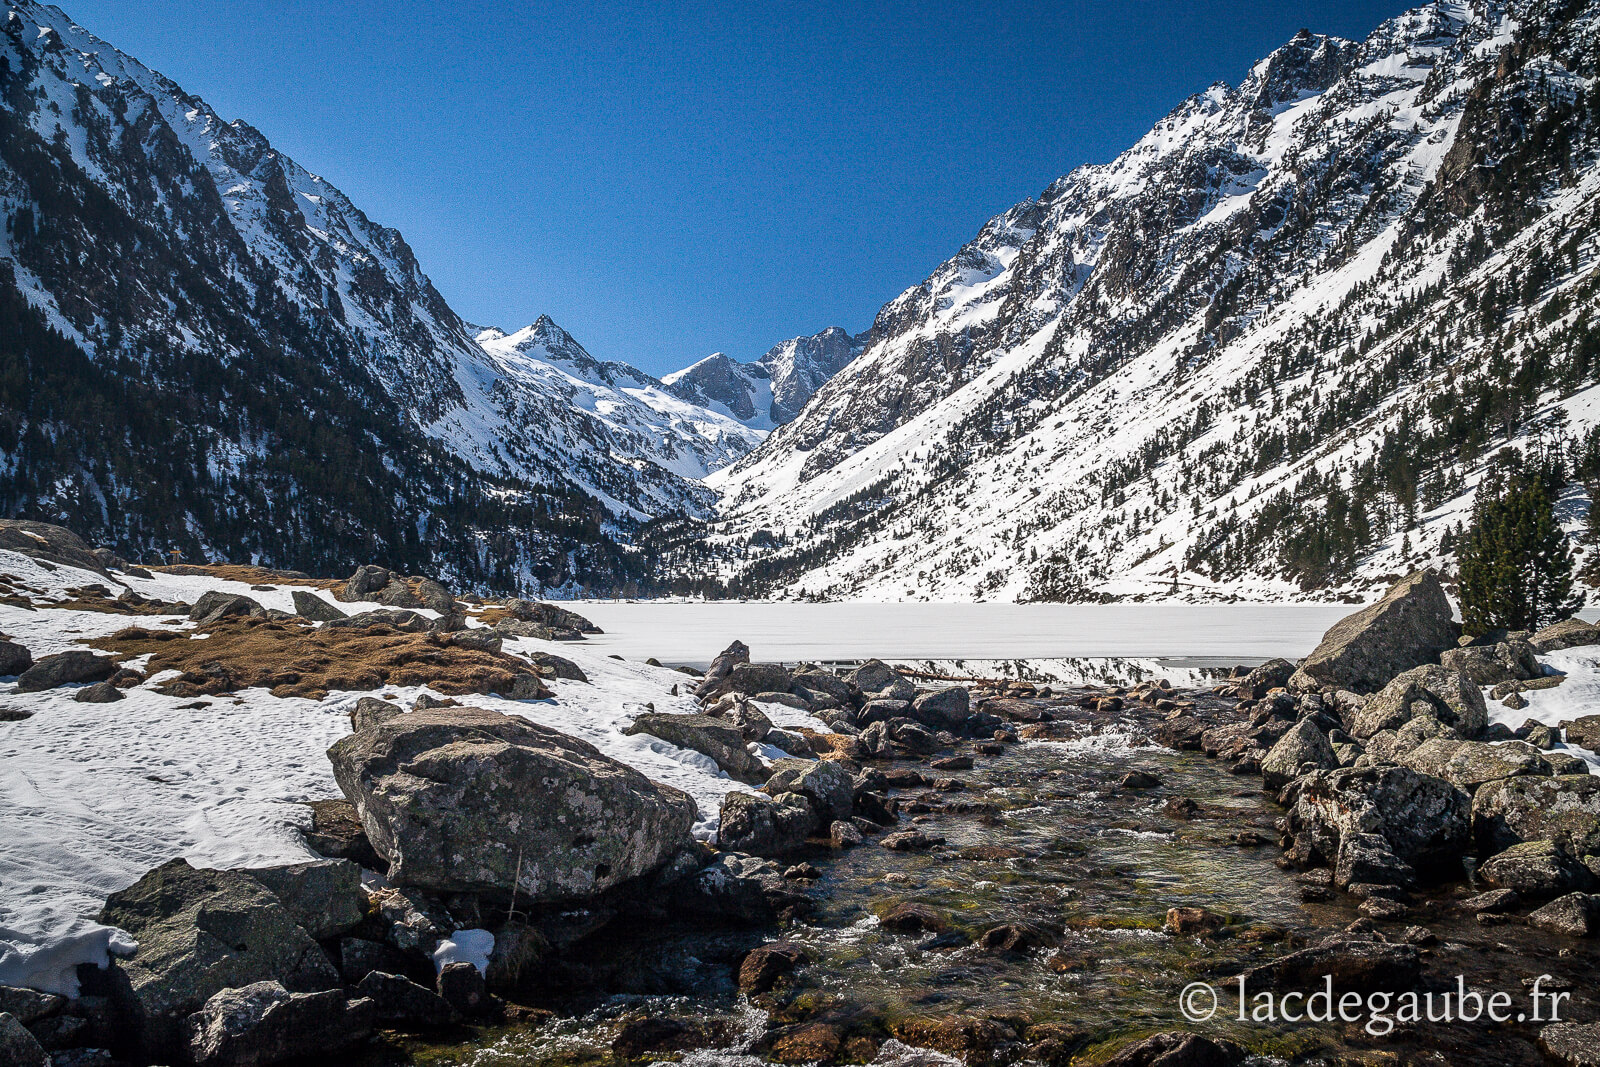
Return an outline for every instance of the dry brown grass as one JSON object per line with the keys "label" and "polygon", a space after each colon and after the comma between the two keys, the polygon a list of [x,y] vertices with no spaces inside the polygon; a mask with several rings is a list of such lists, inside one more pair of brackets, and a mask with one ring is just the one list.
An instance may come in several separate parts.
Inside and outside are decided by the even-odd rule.
{"label": "dry brown grass", "polygon": [[321,699],[331,690],[364,691],[389,686],[426,685],[443,695],[508,693],[516,675],[535,675],[530,665],[509,655],[452,646],[449,634],[406,634],[381,625],[367,628],[311,627],[297,621],[235,617],[212,624],[206,637],[189,638],[184,633],[131,627],[92,643],[93,647],[129,657],[150,654],[147,675],[174,669],[182,676],[157,688],[164,694],[181,697],[227,693],[260,686],[279,697],[297,696]]}
{"label": "dry brown grass", "polygon": [[310,578],[252,565],[238,564],[225,564],[203,565],[180,564],[168,566],[155,566],[147,569],[155,572],[184,575],[200,575],[255,585],[281,585],[323,589],[330,589],[344,585],[347,579]]}

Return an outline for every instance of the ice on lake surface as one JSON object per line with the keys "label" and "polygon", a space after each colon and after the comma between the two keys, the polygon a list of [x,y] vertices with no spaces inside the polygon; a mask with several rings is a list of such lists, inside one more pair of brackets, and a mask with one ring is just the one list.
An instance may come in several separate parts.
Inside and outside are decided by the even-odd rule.
{"label": "ice on lake surface", "polygon": [[672,664],[703,665],[735,639],[745,641],[758,661],[854,661],[875,657],[891,660],[1024,660],[1090,658],[1180,659],[1195,662],[1259,662],[1277,656],[1299,658],[1310,652],[1331,625],[1359,608],[1345,604],[1112,604],[644,602],[586,601],[570,605],[608,632],[591,638],[592,646],[631,659],[653,657]]}

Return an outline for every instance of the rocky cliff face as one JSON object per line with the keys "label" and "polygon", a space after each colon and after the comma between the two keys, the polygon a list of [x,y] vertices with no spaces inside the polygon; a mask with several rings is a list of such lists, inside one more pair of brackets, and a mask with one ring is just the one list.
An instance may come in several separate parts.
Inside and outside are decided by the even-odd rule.
{"label": "rocky cliff face", "polygon": [[[633,565],[613,537],[649,513],[702,513],[711,496],[693,480],[749,447],[760,435],[670,398],[657,383],[607,384],[617,365],[603,365],[592,383],[582,367],[480,346],[426,277],[400,233],[373,222],[336,188],[278,152],[250,125],[223,121],[201,100],[81,29],[56,8],[17,0],[0,26],[0,311],[0,511],[62,521],[135,557],[170,549],[331,571],[373,558],[478,584],[568,586],[625,581]],[[614,418],[583,402],[601,388],[628,409]],[[628,389],[662,397],[653,414]]]}
{"label": "rocky cliff face", "polygon": [[720,538],[756,550],[740,563],[702,547],[698,565],[719,565],[737,589],[795,595],[1013,599],[1117,596],[1358,595],[1386,575],[1448,558],[1448,539],[1488,458],[1507,443],[1528,452],[1562,445],[1572,474],[1592,479],[1598,344],[1589,322],[1596,286],[1596,4],[1534,2],[1427,5],[1385,23],[1361,43],[1301,33],[1231,86],[1219,84],[1187,100],[1112,163],[1082,167],[989,222],[957,255],[879,312],[861,355],[820,388],[800,416],[710,483],[724,495]]}

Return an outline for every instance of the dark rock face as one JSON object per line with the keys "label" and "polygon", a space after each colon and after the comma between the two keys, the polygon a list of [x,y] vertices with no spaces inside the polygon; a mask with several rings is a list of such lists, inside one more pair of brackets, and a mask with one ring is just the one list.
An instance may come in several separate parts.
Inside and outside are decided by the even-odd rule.
{"label": "dark rock face", "polygon": [[364,999],[348,1000],[341,990],[312,993],[291,993],[277,982],[265,981],[217,992],[187,1023],[189,1060],[199,1067],[254,1067],[303,1056],[321,1056],[363,1040],[371,1031],[376,1018],[371,1001]]}
{"label": "dark rock face", "polygon": [[291,591],[295,612],[302,617],[315,622],[326,622],[346,617],[345,613],[321,597],[302,589],[296,589]]}
{"label": "dark rock face", "polygon": [[37,661],[18,678],[17,687],[19,692],[37,692],[69,684],[98,682],[109,679],[118,669],[115,659],[85,651],[72,650],[45,657]]}
{"label": "dark rock face", "polygon": [[179,858],[153,870],[132,886],[110,896],[98,920],[129,932],[140,946],[132,958],[119,964],[119,994],[125,1012],[136,1028],[135,1042],[150,1055],[166,1055],[178,1045],[182,1020],[223,990],[269,981],[296,992],[337,988],[340,977],[315,941],[298,925],[289,909],[265,886],[245,872],[196,869]]}
{"label": "dark rock face", "polygon": [[1530,900],[1545,899],[1576,891],[1585,891],[1593,888],[1594,876],[1587,867],[1562,846],[1550,841],[1529,841],[1511,847],[1486,860],[1479,868],[1480,876],[1493,887],[1515,891],[1519,897]]}
{"label": "dark rock face", "polygon": [[31,989],[0,985],[0,1011],[12,1016],[25,1025],[59,1012],[67,1002],[65,997]]}
{"label": "dark rock face", "polygon": [[1164,1032],[1136,1042],[1120,1051],[1107,1062],[1107,1067],[1231,1067],[1244,1059],[1244,1050],[1231,1042],[1184,1032]]}
{"label": "dark rock face", "polygon": [[265,868],[250,869],[247,873],[274,893],[301,927],[318,941],[337,937],[354,929],[366,917],[367,899],[361,885],[360,869],[356,863],[342,859],[326,859]]}
{"label": "dark rock face", "polygon": [[970,713],[970,694],[966,688],[957,686],[921,695],[913,701],[910,717],[932,729],[956,729],[964,724]]}
{"label": "dark rock face", "polygon": [[791,972],[808,960],[807,952],[799,945],[789,942],[774,942],[757,948],[748,953],[740,965],[737,978],[740,991],[749,994],[768,992],[780,977]]}
{"label": "dark rock face", "polygon": [[704,715],[652,713],[638,716],[625,731],[628,735],[647,734],[706,755],[731,776],[748,784],[757,785],[764,783],[769,772],[761,760],[747,749],[743,734],[738,727],[719,719]]}
{"label": "dark rock face", "polygon": [[490,1003],[486,980],[483,974],[470,962],[450,962],[441,968],[436,978],[437,995],[453,1010],[466,1017],[478,1017],[487,1013]]}
{"label": "dark rock face", "polygon": [[581,900],[653,871],[692,842],[688,834],[697,810],[691,798],[676,789],[659,785],[581,741],[521,719],[474,707],[417,710],[343,738],[328,751],[337,781],[357,811],[375,849],[388,860],[390,881],[436,891],[493,894],[540,902]]}
{"label": "dark rock face", "polygon": [[718,844],[722,850],[760,856],[778,855],[800,848],[819,825],[816,812],[806,798],[796,793],[783,793],[774,798],[759,795],[733,792],[725,796],[720,809]]}
{"label": "dark rock face", "polygon": [[1551,840],[1571,848],[1577,855],[1600,854],[1600,777],[1585,773],[1548,778],[1525,776],[1484,783],[1474,795],[1472,809],[1473,831],[1481,849],[1493,853],[1525,840]]}
{"label": "dark rock face", "polygon": [[459,1015],[444,998],[437,993],[399,975],[371,969],[356,984],[356,993],[373,1003],[374,1017],[378,1022],[423,1028],[436,1028],[450,1026],[459,1020]]}
{"label": "dark rock face", "polygon": [[12,1067],[51,1067],[51,1057],[28,1030],[10,1013],[0,1012],[0,1062]]}
{"label": "dark rock face", "polygon": [[1441,652],[1456,645],[1460,628],[1453,620],[1453,611],[1436,575],[1429,571],[1418,571],[1401,580],[1377,603],[1338,622],[1290,679],[1299,688],[1348,689],[1358,692],[1372,692],[1385,686],[1395,675],[1422,664],[1437,663]]}
{"label": "dark rock face", "polygon": [[212,623],[225,618],[237,616],[252,617],[265,617],[268,613],[263,606],[252,598],[239,594],[231,594],[213,590],[205,593],[193,604],[188,617],[200,624]]}
{"label": "dark rock face", "polygon": [[1332,975],[1335,989],[1363,991],[1374,990],[1399,992],[1414,988],[1421,972],[1420,954],[1414,946],[1371,941],[1336,939],[1326,943],[1301,950],[1242,972],[1248,991],[1321,988],[1326,976]]}
{"label": "dark rock face", "polygon": [[33,664],[33,658],[28,649],[22,645],[11,641],[0,641],[0,676],[17,676],[28,670]]}
{"label": "dark rock face", "polygon": [[1318,772],[1305,778],[1289,818],[1297,833],[1297,845],[1328,862],[1336,861],[1341,840],[1349,834],[1378,834],[1386,840],[1395,855],[1424,877],[1455,872],[1470,841],[1470,798],[1447,782],[1395,765],[1361,769],[1347,768]]}

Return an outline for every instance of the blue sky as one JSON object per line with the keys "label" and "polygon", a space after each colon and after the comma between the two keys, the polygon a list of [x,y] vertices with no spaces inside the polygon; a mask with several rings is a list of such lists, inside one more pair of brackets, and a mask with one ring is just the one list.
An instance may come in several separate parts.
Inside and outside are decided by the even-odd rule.
{"label": "blue sky", "polygon": [[1358,39],[1408,4],[1367,0],[1079,3],[733,4],[324,3],[307,0],[57,0],[81,24],[203,97],[225,117],[246,119],[303,166],[332,180],[377,221],[400,228],[442,293],[466,319],[513,329],[547,312],[599,358],[623,359],[659,375],[719,349],[748,361],[782,339],[836,325],[862,331],[882,304],[923,278],[993,216],[1079,164],[1112,158],[1185,97],[1220,79],[1232,82],[1301,27]]}

